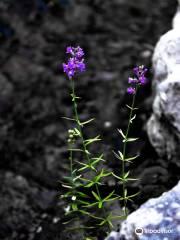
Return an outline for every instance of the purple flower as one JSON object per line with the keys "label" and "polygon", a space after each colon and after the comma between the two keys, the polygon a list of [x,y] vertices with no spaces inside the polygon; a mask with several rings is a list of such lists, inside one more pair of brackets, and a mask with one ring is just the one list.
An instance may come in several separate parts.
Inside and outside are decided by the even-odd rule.
{"label": "purple flower", "polygon": [[140,77],[139,78],[139,82],[141,85],[145,85],[147,83],[147,79],[144,75]]}
{"label": "purple flower", "polygon": [[66,53],[74,55],[73,54],[73,48],[70,46],[66,48]]}
{"label": "purple flower", "polygon": [[77,58],[82,58],[84,56],[84,52],[83,49],[78,46],[76,49],[76,53],[75,54]]}
{"label": "purple flower", "polygon": [[136,88],[130,87],[127,88],[127,93],[130,94],[135,94],[136,90],[134,89]]}
{"label": "purple flower", "polygon": [[135,78],[133,78],[129,77],[128,79],[128,83],[131,84],[136,84],[138,80]]}
{"label": "purple flower", "polygon": [[147,83],[147,79],[145,75],[148,70],[149,69],[145,68],[142,64],[142,66],[138,66],[133,69],[133,72],[135,76],[134,78],[129,77],[128,80],[128,82],[130,85],[127,90],[128,94],[134,94],[136,91],[136,87],[141,85],[141,86],[146,84]]}
{"label": "purple flower", "polygon": [[76,62],[74,58],[70,58],[68,61],[68,65],[67,63],[69,69],[75,69],[76,67]]}
{"label": "purple flower", "polygon": [[78,46],[79,47],[73,48],[75,47],[67,47],[66,49],[66,53],[71,54],[71,59],[70,57],[67,63],[63,63],[63,67],[64,71],[70,79],[71,78],[77,73],[80,72],[84,72],[86,68],[86,66],[82,57],[84,56],[84,52],[83,49]]}
{"label": "purple flower", "polygon": [[79,62],[76,64],[77,69],[81,72],[84,72],[85,70],[85,65],[83,61]]}
{"label": "purple flower", "polygon": [[133,71],[137,78],[139,78],[141,76],[145,75],[145,73],[146,73],[148,69],[146,68],[142,65],[140,66],[138,66],[133,69]]}

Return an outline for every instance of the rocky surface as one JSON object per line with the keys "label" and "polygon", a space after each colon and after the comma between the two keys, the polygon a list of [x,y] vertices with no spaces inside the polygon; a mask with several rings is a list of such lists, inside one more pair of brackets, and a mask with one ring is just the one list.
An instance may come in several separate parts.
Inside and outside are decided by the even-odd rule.
{"label": "rocky surface", "polygon": [[154,73],[155,97],[153,104],[153,113],[147,125],[148,133],[150,140],[160,157],[171,161],[180,167],[180,163],[179,159],[180,155],[180,148],[179,150],[180,142],[180,36],[179,23],[180,7],[178,10],[174,18],[173,23],[173,29],[171,30],[161,37],[155,49],[154,55],[153,57]]}
{"label": "rocky surface", "polygon": [[129,215],[126,221],[125,220],[121,226],[120,233],[112,232],[107,240],[122,240],[120,239],[129,240],[137,240],[135,239],[144,240],[170,240],[168,239],[174,240],[178,240],[180,235],[180,181],[173,189],[168,192],[164,193],[158,198],[153,198],[149,200],[144,204],[136,211]]}
{"label": "rocky surface", "polygon": [[[151,68],[151,57],[154,45],[162,34],[170,29],[170,22],[176,8],[176,2],[171,0],[161,0],[157,1],[147,0],[113,0],[109,1],[97,0],[52,1],[34,0],[19,1],[9,0],[0,0],[0,7],[0,140],[0,150],[1,162],[0,179],[1,183],[0,192],[0,240],[68,240],[79,239],[78,233],[64,232],[63,217],[65,204],[57,198],[61,190],[59,182],[67,171],[68,167],[66,145],[67,130],[72,124],[61,119],[62,116],[71,117],[72,111],[68,95],[69,81],[64,78],[60,65],[65,59],[65,46],[70,45],[80,45],[85,49],[88,69],[78,82],[78,94],[84,99],[80,103],[79,111],[82,119],[96,118],[96,126],[92,125],[86,132],[92,136],[100,134],[106,139],[102,147],[108,160],[108,167],[119,171],[119,163],[112,156],[112,149],[119,149],[120,145],[119,136],[115,129],[126,127],[127,112],[124,106],[130,99],[125,93],[127,85],[127,78],[133,66],[137,64],[144,64]],[[132,210],[151,197],[157,196],[174,185],[177,180],[179,174],[174,167],[157,156],[148,140],[145,129],[146,122],[151,113],[151,82],[140,94],[136,105],[140,107],[132,134],[142,139],[128,150],[133,154],[140,153],[141,158],[131,167],[136,177],[143,179],[134,185],[129,185],[129,193],[140,190],[142,194],[128,208]],[[97,231],[91,234],[102,239],[104,232]],[[113,183],[115,187],[119,189],[118,183]],[[94,150],[99,149],[99,145]]]}

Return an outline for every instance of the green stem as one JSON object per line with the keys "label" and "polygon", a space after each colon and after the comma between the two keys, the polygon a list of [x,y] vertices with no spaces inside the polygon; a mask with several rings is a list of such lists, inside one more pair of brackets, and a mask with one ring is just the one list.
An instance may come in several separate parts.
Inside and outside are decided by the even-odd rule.
{"label": "green stem", "polygon": [[70,148],[69,153],[70,167],[71,176],[72,178],[73,167],[73,163],[72,150],[71,151],[72,147],[71,145],[73,144],[69,144],[69,150]]}
{"label": "green stem", "polygon": [[[98,184],[95,184],[96,190],[99,198],[101,198],[99,190]],[[105,211],[104,204],[102,206],[102,210],[104,219],[106,219],[106,215]],[[109,224],[107,224],[109,232],[110,233],[111,232],[111,228],[110,228]]]}
{"label": "green stem", "polygon": [[[133,96],[130,112],[129,117],[128,124],[125,135],[125,140],[129,137],[128,136],[130,128],[131,120],[134,109],[135,101],[137,93],[138,87],[139,86],[136,86],[135,93]],[[125,170],[125,163],[124,159],[126,158],[126,153],[127,141],[125,141],[123,143],[123,153],[122,170],[122,175],[124,178]],[[123,192],[124,210],[124,214],[127,218],[128,213],[127,212],[127,203],[125,191],[126,187],[126,184],[123,180]]]}
{"label": "green stem", "polygon": [[[77,126],[80,133],[80,137],[82,141],[83,151],[88,162],[90,164],[91,160],[90,162],[90,158],[88,152],[88,151],[85,144],[84,137],[81,124],[80,121],[78,113],[77,106],[75,91],[74,81],[75,80],[71,79],[72,96],[73,107],[75,120],[76,120]],[[100,193],[99,188],[97,184],[95,184],[96,190],[99,197],[100,197]],[[103,213],[105,219],[106,216],[104,206],[102,206],[102,209]],[[110,226],[109,228],[109,223],[108,225],[109,231],[111,231]]]}
{"label": "green stem", "polygon": [[77,105],[75,91],[74,81],[75,80],[71,79],[72,96],[73,107],[75,118],[77,125],[78,131],[79,129],[81,139],[82,141],[83,151],[88,162],[90,165],[90,159],[85,143],[83,134],[82,129],[82,128],[79,117],[77,107]]}

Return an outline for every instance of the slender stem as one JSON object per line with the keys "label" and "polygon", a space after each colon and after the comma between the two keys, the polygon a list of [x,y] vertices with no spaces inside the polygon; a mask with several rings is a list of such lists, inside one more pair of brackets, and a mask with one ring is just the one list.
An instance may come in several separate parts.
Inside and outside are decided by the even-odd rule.
{"label": "slender stem", "polygon": [[69,150],[70,148],[69,153],[70,167],[71,176],[72,178],[73,166],[73,162],[72,149],[71,151],[72,148],[70,143],[69,146]]}
{"label": "slender stem", "polygon": [[[95,184],[96,189],[98,197],[101,198],[98,185],[99,184]],[[104,205],[102,205],[102,210],[104,218],[105,219],[106,219],[106,215],[104,207]],[[111,232],[111,228],[110,228],[109,224],[107,224],[109,232],[110,233]]]}
{"label": "slender stem", "polygon": [[[80,137],[82,141],[83,151],[88,162],[90,165],[90,158],[88,152],[88,151],[85,144],[84,137],[81,124],[80,121],[78,113],[77,106],[75,91],[74,81],[75,80],[71,79],[72,96],[73,107],[75,118],[79,132],[80,132]],[[95,184],[96,190],[99,197],[100,198],[101,198],[99,189],[98,184]],[[102,209],[103,213],[105,219],[106,217],[104,206],[102,206]],[[111,230],[109,224],[108,223],[108,228],[110,232]]]}
{"label": "slender stem", "polygon": [[75,118],[79,132],[80,132],[80,136],[82,141],[83,151],[88,162],[90,165],[90,159],[85,143],[83,134],[81,125],[78,113],[77,106],[75,91],[74,81],[75,80],[71,79],[72,96],[73,107]]}
{"label": "slender stem", "polygon": [[[128,124],[125,135],[125,141],[123,143],[123,153],[122,170],[122,175],[124,178],[125,170],[125,161],[124,161],[126,157],[126,150],[127,142],[126,140],[128,137],[129,132],[130,128],[131,120],[134,109],[135,101],[138,88],[138,86],[136,86],[136,90],[134,95],[133,96],[132,102],[130,110]],[[125,189],[126,191],[126,184],[124,180],[123,183],[123,191],[124,207],[124,213],[127,218],[127,206],[126,208],[127,203]]]}

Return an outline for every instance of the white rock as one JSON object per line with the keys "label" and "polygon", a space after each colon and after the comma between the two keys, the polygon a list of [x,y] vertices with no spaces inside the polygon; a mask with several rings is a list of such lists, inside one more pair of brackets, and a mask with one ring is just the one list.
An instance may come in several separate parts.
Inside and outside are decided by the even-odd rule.
{"label": "white rock", "polygon": [[179,150],[180,142],[180,8],[179,6],[173,21],[173,29],[168,32],[161,37],[155,48],[153,58],[154,78],[153,82],[155,89],[155,97],[153,105],[153,113],[149,120],[147,124],[147,130],[150,141],[161,158],[162,157],[167,158],[172,160],[176,165],[180,166],[179,155],[180,157],[180,148]]}

